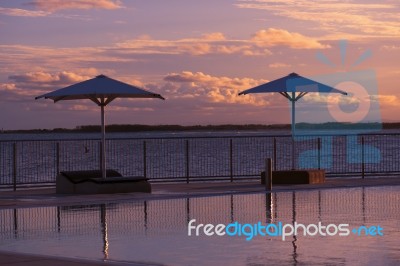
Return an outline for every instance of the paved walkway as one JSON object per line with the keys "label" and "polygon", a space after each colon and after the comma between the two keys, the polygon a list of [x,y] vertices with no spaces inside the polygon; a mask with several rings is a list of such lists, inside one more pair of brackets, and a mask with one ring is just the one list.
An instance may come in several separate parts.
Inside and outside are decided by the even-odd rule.
{"label": "paved walkway", "polygon": [[[230,194],[260,193],[265,193],[265,187],[254,181],[252,182],[237,182],[231,183],[225,182],[180,184],[152,184],[153,191],[151,194],[143,193],[107,194],[97,195],[59,195],[55,193],[55,188],[38,189],[11,191],[0,191],[0,209],[35,207],[36,206],[53,206],[72,205],[84,203],[89,204],[142,200],[155,200],[188,197],[200,197]],[[52,265],[63,266],[69,265],[73,266],[94,265],[144,265],[138,264],[115,262],[91,261],[84,260],[21,254],[13,253],[0,252],[0,265],[8,265],[18,266],[27,265],[34,266],[39,265],[43,266]],[[352,178],[328,179],[324,184],[298,185],[274,186],[272,192],[285,192],[290,191],[332,189],[358,187],[385,186],[400,186],[400,177],[392,177],[390,178],[374,178],[358,179]]]}
{"label": "paved walkway", "polygon": [[6,252],[0,252],[0,265],[3,266],[128,266],[147,266],[150,264],[131,263],[133,262],[126,263],[122,262],[102,261],[94,261],[81,259],[63,258],[56,257],[50,256],[44,256],[25,254]]}

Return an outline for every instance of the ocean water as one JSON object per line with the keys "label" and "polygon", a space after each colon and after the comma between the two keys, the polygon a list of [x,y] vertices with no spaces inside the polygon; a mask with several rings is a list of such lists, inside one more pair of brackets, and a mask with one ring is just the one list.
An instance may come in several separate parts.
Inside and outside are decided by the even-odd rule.
{"label": "ocean water", "polygon": [[[400,187],[371,187],[360,188],[286,192],[267,194],[260,193],[256,194],[213,196],[114,203],[110,204],[8,209],[0,209],[0,250],[36,254],[104,261],[135,262],[169,265],[400,265],[399,231],[400,223]],[[257,235],[247,241],[245,235],[237,236],[207,236],[203,233],[198,236],[188,235],[188,222],[193,219],[197,220],[195,224],[222,224],[227,225],[235,222],[253,224],[289,224],[300,223],[306,225],[314,224],[331,225],[347,224],[349,229],[380,227],[382,235],[371,235],[359,230],[360,234],[351,232],[347,236],[331,235],[303,235],[300,230],[297,235],[287,236],[283,242],[282,236],[267,236]]]}
{"label": "ocean water", "polygon": [[[275,130],[246,130],[214,131],[183,131],[179,132],[175,131],[160,131],[138,132],[127,132],[115,133],[117,132],[106,133],[106,138],[108,139],[149,138],[173,138],[208,137],[225,137],[248,136],[291,136],[291,130]],[[101,134],[100,133],[11,133],[4,133],[0,134],[0,141],[10,141],[33,140],[62,140],[95,139],[101,140]],[[342,131],[316,131],[315,135],[322,134],[335,134],[346,135],[359,133],[359,130],[346,130]],[[400,129],[391,129],[389,130],[384,130],[374,133],[383,134],[395,134],[400,133]],[[297,133],[301,135],[301,131]]]}
{"label": "ocean water", "polygon": [[[290,130],[255,130],[253,131],[183,131],[179,132],[169,131],[160,131],[138,132],[127,132],[115,133],[117,132],[106,133],[106,138],[111,139],[150,138],[175,138],[208,137],[250,136],[276,135],[278,136],[285,135],[290,135]],[[100,132],[98,133],[17,133],[13,134],[7,133],[0,134],[0,141],[10,141],[14,140],[18,141],[25,140],[61,140],[96,139],[100,140],[101,136]]]}

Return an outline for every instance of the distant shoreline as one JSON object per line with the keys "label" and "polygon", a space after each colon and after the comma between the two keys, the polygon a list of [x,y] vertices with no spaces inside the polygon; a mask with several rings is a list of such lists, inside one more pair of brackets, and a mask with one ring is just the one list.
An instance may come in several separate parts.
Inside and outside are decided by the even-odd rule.
{"label": "distant shoreline", "polygon": [[[291,124],[278,124],[266,125],[258,124],[236,125],[231,124],[219,125],[196,125],[192,126],[170,125],[142,125],[138,124],[128,125],[120,124],[122,125],[106,125],[106,132],[136,132],[167,131],[175,131],[179,132],[192,131],[227,131],[238,130],[242,131],[253,130],[291,130]],[[343,123],[330,122],[328,123],[317,124],[301,123],[296,124],[296,128],[301,129],[324,129],[328,130],[337,129],[373,129],[377,130],[384,129],[400,129],[400,122],[392,123],[357,123],[359,124]],[[2,130],[1,133],[78,133],[96,133],[100,131],[100,125],[85,125],[83,126],[78,126],[73,129],[62,128],[46,129],[9,130]]]}

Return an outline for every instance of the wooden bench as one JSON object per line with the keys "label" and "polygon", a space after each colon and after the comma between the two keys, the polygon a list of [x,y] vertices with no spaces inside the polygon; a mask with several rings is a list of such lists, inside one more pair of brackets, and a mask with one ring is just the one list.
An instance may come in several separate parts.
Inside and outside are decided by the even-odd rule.
{"label": "wooden bench", "polygon": [[[285,184],[317,184],[325,182],[325,170],[315,169],[303,169],[301,170],[295,170],[273,171],[272,174],[272,184],[284,185]],[[261,184],[265,184],[265,173],[264,170],[261,174]]]}
{"label": "wooden bench", "polygon": [[139,177],[123,177],[121,174],[114,170],[108,169],[106,172],[106,178],[101,178],[102,174],[100,170],[78,171],[64,171],[59,173],[56,178],[56,193],[61,194],[96,194],[119,193],[142,192],[151,193],[151,184],[149,183],[147,178]]}

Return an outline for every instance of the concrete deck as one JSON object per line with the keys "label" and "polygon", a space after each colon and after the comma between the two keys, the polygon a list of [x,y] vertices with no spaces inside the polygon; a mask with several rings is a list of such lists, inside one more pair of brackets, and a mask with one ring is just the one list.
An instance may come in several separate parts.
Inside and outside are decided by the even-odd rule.
{"label": "concrete deck", "polygon": [[[153,193],[143,193],[107,194],[91,195],[61,195],[55,193],[55,188],[37,189],[10,191],[0,191],[0,209],[20,208],[46,206],[56,206],[86,204],[114,203],[118,202],[169,199],[187,197],[199,197],[232,194],[261,193],[265,193],[265,186],[261,185],[259,181],[251,182],[235,182],[231,183],[227,182],[178,184],[152,184]],[[391,177],[389,178],[371,178],[361,179],[351,178],[327,179],[325,183],[321,184],[287,185],[274,186],[271,192],[278,192],[314,190],[361,187],[388,186],[400,186],[400,177]],[[16,266],[29,265],[56,265],[60,266],[69,265],[73,266],[90,265],[142,265],[144,264],[137,264],[106,261],[92,261],[22,254],[2,252],[0,250],[0,265],[12,265]]]}
{"label": "concrete deck", "polygon": [[50,256],[43,256],[37,255],[25,254],[6,252],[0,252],[0,265],[5,266],[55,266],[53,265],[62,266],[116,266],[125,266],[129,265],[136,266],[143,266],[149,264],[131,263],[116,262],[108,261],[95,261],[80,259],[65,258],[61,258]]}

